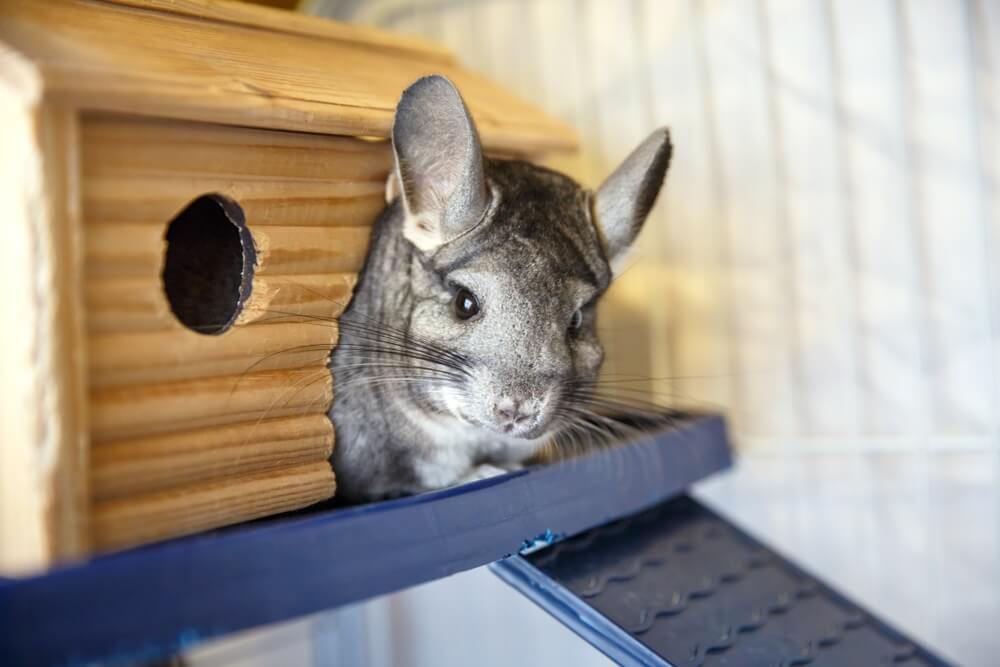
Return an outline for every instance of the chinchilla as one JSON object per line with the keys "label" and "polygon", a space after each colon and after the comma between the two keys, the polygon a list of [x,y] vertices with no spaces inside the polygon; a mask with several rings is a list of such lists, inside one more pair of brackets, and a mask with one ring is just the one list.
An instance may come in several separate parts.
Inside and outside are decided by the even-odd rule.
{"label": "chinchilla", "polygon": [[604,354],[596,331],[595,306],[623,262],[660,190],[672,151],[668,131],[658,128],[592,193],[565,175],[521,161],[484,158],[475,124],[455,86],[439,75],[420,79],[402,93],[391,132],[396,164],[385,189],[388,205],[373,228],[369,254],[350,303],[340,319],[340,339],[330,362],[336,389],[330,415],[337,432],[332,462],[338,478],[338,494],[351,499],[373,499],[425,491],[488,476],[517,467],[585,415]]}

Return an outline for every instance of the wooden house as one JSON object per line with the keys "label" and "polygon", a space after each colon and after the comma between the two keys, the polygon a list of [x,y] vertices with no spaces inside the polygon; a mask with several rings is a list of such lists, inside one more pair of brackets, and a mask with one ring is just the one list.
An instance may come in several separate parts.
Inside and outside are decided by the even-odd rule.
{"label": "wooden house", "polygon": [[0,573],[24,571],[63,559],[218,527],[312,504],[335,494],[335,474],[328,464],[335,432],[326,415],[336,386],[325,366],[337,338],[335,318],[346,303],[365,255],[370,226],[384,205],[384,183],[392,162],[388,136],[398,95],[416,77],[444,73],[461,88],[489,152],[532,159],[575,147],[569,128],[460,67],[446,51],[418,40],[254,6],[196,0],[0,0],[0,277],[4,286],[6,320],[0,331]]}

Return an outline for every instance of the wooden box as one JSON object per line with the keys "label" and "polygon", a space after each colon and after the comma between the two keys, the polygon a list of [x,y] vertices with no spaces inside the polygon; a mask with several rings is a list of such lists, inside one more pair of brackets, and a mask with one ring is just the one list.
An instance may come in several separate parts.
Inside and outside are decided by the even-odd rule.
{"label": "wooden box", "polygon": [[0,572],[23,571],[58,560],[206,529],[304,506],[334,495],[336,480],[328,462],[335,435],[327,416],[335,385],[325,365],[337,338],[336,317],[347,302],[364,258],[370,226],[384,205],[384,183],[393,161],[387,138],[399,93],[418,76],[440,72],[458,84],[477,122],[487,151],[530,158],[575,145],[570,129],[459,67],[447,52],[417,40],[236,3],[154,0],[61,0],[30,2],[0,1],[0,273],[7,296],[0,338]]}

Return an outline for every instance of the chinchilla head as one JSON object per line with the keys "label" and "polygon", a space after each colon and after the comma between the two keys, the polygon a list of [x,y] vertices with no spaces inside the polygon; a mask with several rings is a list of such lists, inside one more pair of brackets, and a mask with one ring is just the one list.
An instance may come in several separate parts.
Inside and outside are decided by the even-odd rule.
{"label": "chinchilla head", "polygon": [[426,408],[505,437],[531,441],[547,435],[563,420],[569,420],[583,388],[596,379],[603,357],[595,322],[597,301],[609,285],[639,231],[661,187],[672,149],[667,132],[661,128],[644,141],[596,192],[587,191],[566,176],[525,162],[484,159],[475,125],[454,85],[440,76],[422,78],[405,91],[397,109],[393,131],[395,169],[387,185],[387,198],[402,207],[403,236],[415,247],[409,280],[413,306],[406,333],[431,349],[445,350],[461,361],[462,373],[439,383],[419,383],[412,390]]}

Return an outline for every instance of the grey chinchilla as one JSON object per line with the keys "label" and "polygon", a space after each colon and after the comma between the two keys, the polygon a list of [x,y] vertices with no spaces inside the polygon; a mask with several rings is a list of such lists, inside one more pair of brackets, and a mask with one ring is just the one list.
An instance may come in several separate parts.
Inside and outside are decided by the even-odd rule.
{"label": "grey chinchilla", "polygon": [[336,390],[330,414],[337,432],[332,462],[338,479],[338,494],[351,499],[375,499],[438,488],[516,468],[554,437],[590,414],[590,396],[604,356],[595,325],[595,305],[608,286],[642,226],[663,182],[672,151],[668,131],[658,128],[592,193],[564,175],[526,162],[484,158],[474,123],[457,89],[441,75],[419,79],[404,92],[397,108],[392,132],[395,166],[387,184],[387,206],[373,228],[369,253],[350,304],[340,319],[340,338],[331,360]]}

